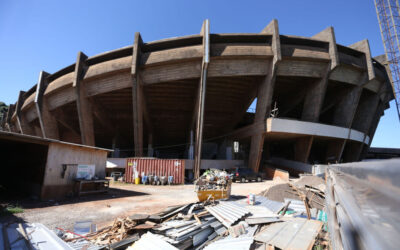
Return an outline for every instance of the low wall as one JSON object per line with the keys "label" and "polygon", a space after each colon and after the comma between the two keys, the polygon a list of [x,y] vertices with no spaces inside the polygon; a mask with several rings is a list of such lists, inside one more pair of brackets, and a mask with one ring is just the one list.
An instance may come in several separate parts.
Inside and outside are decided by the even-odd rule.
{"label": "low wall", "polygon": [[[244,161],[242,160],[201,160],[201,169],[212,169],[210,168],[219,169],[228,169],[238,167],[244,167]],[[194,164],[194,160],[185,160],[185,169],[193,169]]]}
{"label": "low wall", "polygon": [[[77,172],[77,164],[88,164],[96,166],[95,175],[100,178],[104,178],[106,169],[107,151],[93,148],[81,147],[69,144],[63,144],[54,142],[49,144],[46,167],[41,194],[41,200],[60,199],[73,194],[76,174]],[[63,169],[63,164],[69,164],[65,170],[64,177],[62,177]]]}

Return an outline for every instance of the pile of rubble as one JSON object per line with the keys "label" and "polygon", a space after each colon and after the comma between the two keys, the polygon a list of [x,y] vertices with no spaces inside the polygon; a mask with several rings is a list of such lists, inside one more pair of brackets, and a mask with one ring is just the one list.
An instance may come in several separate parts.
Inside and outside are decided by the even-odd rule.
{"label": "pile of rubble", "polygon": [[205,171],[203,175],[198,179],[194,182],[196,190],[219,190],[227,188],[227,187],[231,181],[231,177],[226,171],[222,171],[217,169],[211,169],[206,171]]}
{"label": "pile of rubble", "polygon": [[[265,249],[269,246],[284,249],[311,249],[316,243],[322,249],[327,247],[326,234],[326,217],[324,205],[324,181],[318,177],[305,176],[295,183],[290,182],[274,186],[259,195],[255,195],[255,200],[249,203],[249,198],[227,199],[218,201],[208,200],[204,202],[191,203],[181,206],[171,207],[160,213],[151,215],[136,214],[124,219],[118,219],[109,227],[75,240],[82,247],[82,240],[86,241],[88,249],[99,249],[103,248],[114,249],[232,249]],[[201,185],[213,185],[207,189],[226,185],[227,175],[209,173],[200,178],[199,182],[204,181]],[[64,239],[74,246],[74,240]],[[304,181],[304,177],[311,180]]]}

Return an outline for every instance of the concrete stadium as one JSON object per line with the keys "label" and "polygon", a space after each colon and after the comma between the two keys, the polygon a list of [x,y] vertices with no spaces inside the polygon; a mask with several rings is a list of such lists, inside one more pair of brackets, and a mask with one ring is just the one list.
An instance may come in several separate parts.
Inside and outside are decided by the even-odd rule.
{"label": "concrete stadium", "polygon": [[[361,160],[368,150],[380,119],[394,96],[384,57],[372,58],[367,39],[345,47],[336,43],[334,29],[330,27],[311,37],[304,37],[279,34],[278,21],[274,20],[259,33],[221,34],[211,34],[208,21],[204,22],[200,34],[172,38],[151,42],[143,42],[140,33],[136,33],[132,45],[90,57],[79,51],[75,63],[52,74],[42,71],[39,75],[38,83],[29,90],[21,91],[17,103],[12,105],[1,126],[6,130],[69,142],[114,149],[114,157],[143,156],[166,158],[195,159],[195,170],[200,159],[244,160],[245,164],[257,171],[264,162],[273,158],[305,163],[349,162]],[[249,107],[256,100],[256,112],[250,112]]]}

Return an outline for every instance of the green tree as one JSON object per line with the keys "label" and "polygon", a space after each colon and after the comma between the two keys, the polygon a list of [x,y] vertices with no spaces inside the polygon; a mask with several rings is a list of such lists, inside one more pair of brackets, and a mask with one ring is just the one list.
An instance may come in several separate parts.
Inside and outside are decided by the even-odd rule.
{"label": "green tree", "polygon": [[8,106],[3,102],[0,102],[0,122],[3,118],[3,116],[4,118],[8,110]]}

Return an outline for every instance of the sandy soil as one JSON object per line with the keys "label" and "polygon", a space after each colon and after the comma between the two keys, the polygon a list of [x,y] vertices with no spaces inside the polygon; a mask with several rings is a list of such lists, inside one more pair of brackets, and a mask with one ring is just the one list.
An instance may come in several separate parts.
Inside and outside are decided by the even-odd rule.
{"label": "sandy soil", "polygon": [[[138,213],[152,214],[161,211],[169,206],[184,204],[197,201],[197,197],[193,185],[165,186],[155,186],[123,184],[112,184],[108,194],[104,194],[92,195],[87,197],[77,198],[61,202],[52,201],[43,203],[39,202],[26,202],[21,204],[24,208],[24,212],[16,215],[17,218],[22,219],[28,222],[40,222],[52,229],[59,227],[66,229],[72,229],[74,222],[82,220],[92,220],[100,228],[109,224],[117,217],[123,217]],[[277,184],[277,181],[262,181],[264,182],[240,183],[234,183],[232,186],[232,195],[245,196],[251,193],[257,194],[275,184]]]}

